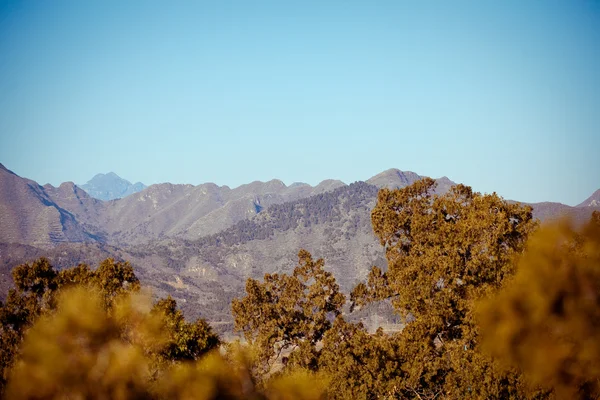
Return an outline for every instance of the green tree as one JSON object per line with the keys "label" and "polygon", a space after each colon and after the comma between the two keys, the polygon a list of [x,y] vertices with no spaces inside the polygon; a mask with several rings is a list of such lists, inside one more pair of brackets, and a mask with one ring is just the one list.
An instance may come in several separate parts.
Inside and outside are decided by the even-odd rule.
{"label": "green tree", "polygon": [[494,297],[481,303],[480,316],[483,342],[485,349],[507,366],[520,368],[532,382],[553,390],[559,399],[600,399],[600,212],[595,212],[589,224],[579,231],[566,222],[545,227],[530,240],[526,253],[519,262],[517,272],[513,280]]}
{"label": "green tree", "polygon": [[530,207],[506,202],[496,195],[483,195],[473,192],[468,186],[456,185],[447,195],[433,196],[434,180],[426,178],[400,190],[382,189],[378,195],[378,202],[372,212],[372,226],[385,249],[388,266],[386,273],[374,267],[366,284],[360,284],[353,290],[351,298],[354,307],[372,301],[393,298],[394,308],[407,319],[408,324],[399,336],[401,357],[405,360],[401,368],[405,377],[401,390],[404,397],[425,398],[509,398],[524,395],[520,375],[510,372],[504,373],[498,370],[491,360],[481,355],[478,348],[478,331],[474,311],[475,301],[496,291],[513,272],[513,258],[522,252],[528,235],[536,228]]}
{"label": "green tree", "polygon": [[[301,250],[298,255],[299,262],[291,275],[281,274],[266,274],[263,283],[248,278],[246,285],[246,296],[241,299],[233,299],[232,310],[236,329],[243,332],[247,341],[256,346],[259,352],[259,362],[258,369],[260,373],[269,372],[276,361],[283,361],[293,365],[316,370],[318,366],[318,354],[317,343],[321,341],[325,333],[331,328],[333,319],[339,315],[345,302],[345,296],[341,293],[333,275],[324,270],[324,259],[314,260],[306,250]],[[286,360],[280,357],[284,351],[290,353]]]}

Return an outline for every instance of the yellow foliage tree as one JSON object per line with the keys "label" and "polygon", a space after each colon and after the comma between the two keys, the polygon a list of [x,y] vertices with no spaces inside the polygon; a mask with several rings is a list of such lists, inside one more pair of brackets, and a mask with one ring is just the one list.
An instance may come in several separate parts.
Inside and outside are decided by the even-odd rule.
{"label": "yellow foliage tree", "polygon": [[595,212],[589,224],[579,230],[574,229],[567,221],[540,230],[529,242],[527,251],[520,261],[516,275],[496,296],[482,303],[480,314],[483,343],[488,351],[507,366],[512,366],[520,368],[532,382],[554,390],[557,397],[567,399],[600,399],[600,212]]}
{"label": "yellow foliage tree", "polygon": [[75,285],[83,285],[96,288],[100,291],[102,298],[102,303],[105,308],[110,309],[114,301],[124,294],[139,291],[140,284],[130,264],[125,262],[117,262],[112,259],[105,259],[96,270],[91,270],[87,265],[81,264],[72,268],[56,271],[47,258],[41,258],[31,263],[22,264],[14,268],[12,272],[15,288],[10,290],[4,303],[0,303],[0,391],[4,386],[7,375],[19,350],[24,333],[34,322],[41,315],[53,310],[56,305],[56,297],[60,290]]}
{"label": "yellow foliage tree", "polygon": [[[103,260],[95,271],[83,264],[74,267],[56,271],[45,257],[31,263],[21,265],[13,269],[15,288],[9,292],[6,302],[0,305],[0,366],[2,370],[1,388],[3,388],[14,361],[19,355],[23,337],[32,324],[41,316],[47,315],[56,309],[58,296],[65,290],[75,287],[81,287],[96,294],[99,304],[106,313],[111,314],[115,305],[131,294],[140,292],[140,283],[129,262],[117,262],[112,259]],[[162,346],[144,350],[154,352],[153,374],[158,374],[160,370],[170,363],[185,360],[194,360],[219,345],[218,337],[203,319],[192,322],[186,322],[175,301],[169,297],[158,301],[153,307],[151,311],[168,334]]]}
{"label": "yellow foliage tree", "polygon": [[457,185],[446,195],[433,196],[434,180],[426,178],[400,190],[382,189],[378,195],[378,202],[372,212],[372,223],[374,231],[385,248],[389,269],[385,272],[373,267],[366,284],[360,284],[353,290],[351,298],[354,306],[392,297],[394,306],[409,322],[398,337],[401,357],[404,361],[401,366],[403,378],[400,393],[404,398],[514,398],[525,396],[520,376],[514,372],[506,373],[499,371],[493,363],[478,351],[478,331],[474,311],[475,301],[496,291],[513,272],[513,258],[522,252],[528,235],[536,228],[530,207],[508,203],[496,195],[483,195],[473,192],[469,186]]}
{"label": "yellow foliage tree", "polygon": [[283,352],[290,352],[288,358],[290,366],[298,366],[314,370],[318,368],[318,353],[317,344],[322,340],[323,336],[331,327],[331,321],[341,313],[341,309],[345,302],[345,296],[341,293],[333,275],[324,270],[324,259],[314,260],[306,250],[301,250],[298,255],[299,261],[292,274],[266,274],[262,283],[250,278],[246,284],[246,297],[239,299],[233,299],[232,310],[236,329],[243,332],[246,340],[259,349],[258,373],[263,374],[269,372],[277,360],[281,361]]}
{"label": "yellow foliage tree", "polygon": [[55,312],[41,316],[25,335],[21,355],[12,372],[7,389],[7,399],[54,399],[75,398],[98,399],[195,399],[199,400],[220,399],[264,399],[281,400],[296,399],[315,400],[324,398],[327,381],[311,373],[299,370],[270,381],[261,390],[254,383],[247,363],[232,353],[227,358],[215,352],[198,360],[173,364],[157,377],[153,372],[154,358],[170,339],[160,314],[152,311],[149,299],[141,295],[123,296],[115,302],[110,313],[103,305],[103,296],[97,290],[78,287],[59,294]]}
{"label": "yellow foliage tree", "polygon": [[400,393],[399,389],[404,378],[401,367],[404,361],[401,356],[398,341],[379,330],[374,334],[369,334],[362,324],[349,323],[339,316],[335,321],[332,327],[324,336],[323,345],[319,359],[319,365],[320,371],[325,372],[331,379],[329,394],[331,399],[359,399],[392,398],[398,397]]}

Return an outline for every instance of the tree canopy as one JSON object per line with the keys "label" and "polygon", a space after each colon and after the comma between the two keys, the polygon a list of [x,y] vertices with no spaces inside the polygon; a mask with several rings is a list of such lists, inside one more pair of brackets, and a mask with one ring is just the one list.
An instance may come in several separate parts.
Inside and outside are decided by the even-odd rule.
{"label": "tree canopy", "polygon": [[280,357],[284,351],[292,352],[282,361],[311,369],[317,369],[317,344],[331,327],[333,319],[339,315],[345,302],[345,298],[331,273],[325,271],[323,259],[314,260],[308,251],[301,250],[298,255],[298,264],[291,275],[281,274],[266,274],[262,283],[250,278],[246,284],[246,296],[241,299],[234,299],[232,303],[232,311],[235,323],[235,328],[242,332],[247,341],[256,346],[260,354],[260,369],[263,373],[269,371],[276,361],[281,361]]}
{"label": "tree canopy", "polygon": [[381,189],[377,204],[372,212],[372,226],[385,249],[389,269],[384,272],[378,268],[373,268],[366,284],[360,284],[353,290],[351,298],[354,307],[370,302],[392,297],[396,310],[409,322],[398,338],[404,362],[401,368],[405,375],[403,392],[406,397],[434,398],[440,396],[459,398],[467,397],[498,398],[514,396],[520,389],[518,375],[498,371],[494,364],[478,352],[478,328],[475,320],[474,307],[475,301],[497,290],[513,272],[513,258],[523,251],[528,236],[536,227],[530,207],[506,202],[496,195],[481,195],[462,185],[454,186],[449,193],[439,196],[431,194],[436,181],[426,178],[400,190]]}

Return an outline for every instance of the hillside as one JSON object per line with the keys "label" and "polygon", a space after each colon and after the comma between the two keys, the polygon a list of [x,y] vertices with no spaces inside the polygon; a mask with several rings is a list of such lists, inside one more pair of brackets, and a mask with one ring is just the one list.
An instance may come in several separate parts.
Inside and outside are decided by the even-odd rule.
{"label": "hillside", "polygon": [[598,189],[588,198],[577,206],[578,207],[600,207],[600,189]]}
{"label": "hillside", "polygon": [[107,201],[98,200],[71,182],[66,182],[57,187],[48,184],[42,187],[33,181],[20,177],[2,166],[0,170],[0,187],[2,191],[0,199],[1,215],[0,242],[15,243],[47,247],[64,242],[87,242],[92,241],[126,246],[169,237],[194,239],[221,231],[239,221],[252,217],[268,206],[291,201],[332,190],[345,184],[339,181],[327,180],[314,187],[305,184],[287,186],[280,181],[254,182],[232,189],[210,183],[195,186],[191,185],[165,183],[154,185],[124,198]]}
{"label": "hillside", "polygon": [[563,218],[570,218],[575,224],[580,225],[588,221],[593,211],[597,210],[600,211],[600,204],[596,205],[582,206],[573,207],[559,203],[549,202],[544,202],[540,203],[532,203],[528,205],[533,206],[533,213],[534,217],[539,219],[542,221],[554,221]]}
{"label": "hillside", "polygon": [[[247,277],[260,278],[266,273],[289,272],[295,266],[298,249],[305,248],[316,257],[323,257],[345,293],[365,277],[372,264],[385,268],[384,251],[371,230],[370,213],[381,187],[397,188],[407,186],[421,177],[417,174],[393,169],[382,172],[367,181],[346,185],[341,181],[327,180],[314,187],[300,182],[287,186],[281,181],[255,182],[232,189],[210,183],[195,186],[166,183],[152,186],[121,199],[108,201],[96,200],[71,182],[55,187],[50,185],[40,186],[1,167],[0,172],[0,266],[2,270],[1,289],[6,289],[10,283],[9,272],[13,266],[46,255],[59,268],[84,262],[94,266],[105,257],[131,261],[141,280],[158,296],[173,295],[188,317],[205,316],[222,332],[231,330],[230,301],[241,294]],[[569,215],[581,223],[600,207],[590,206],[572,207],[550,202],[533,204],[534,216],[545,221]],[[444,177],[437,180],[436,193],[445,193],[455,183]]]}
{"label": "hillside", "polygon": [[[39,246],[46,246],[54,243],[69,242],[83,242],[97,240],[92,233],[85,228],[77,219],[75,215],[55,202],[45,189],[35,182],[18,176],[0,164],[0,243],[18,243]],[[49,187],[51,192],[59,192],[57,188]]]}
{"label": "hillside", "polygon": [[[188,311],[195,315],[198,309],[221,323],[224,329],[230,328],[229,301],[243,291],[245,281],[248,277],[261,278],[265,273],[290,272],[297,262],[296,254],[300,248],[305,248],[315,256],[326,259],[326,269],[333,272],[343,291],[347,293],[359,281],[364,279],[370,267],[374,265],[385,267],[384,251],[372,232],[370,220],[370,212],[376,201],[378,188],[364,182],[357,182],[329,192],[269,207],[251,219],[241,221],[224,231],[195,240],[180,241],[171,239],[130,248],[132,256],[142,258],[152,254],[170,262],[169,273],[163,275],[156,269],[153,278],[155,284],[185,304]],[[190,307],[192,302],[199,302],[201,307]]]}

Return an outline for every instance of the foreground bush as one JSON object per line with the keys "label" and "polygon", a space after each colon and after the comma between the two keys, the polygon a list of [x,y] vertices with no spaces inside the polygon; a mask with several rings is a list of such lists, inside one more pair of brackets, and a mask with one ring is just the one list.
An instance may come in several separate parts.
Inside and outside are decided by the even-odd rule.
{"label": "foreground bush", "polygon": [[[140,284],[130,264],[109,259],[103,261],[95,271],[83,264],[57,272],[46,258],[42,258],[31,263],[19,265],[12,272],[15,285],[15,289],[10,290],[4,304],[0,303],[0,367],[1,371],[0,388],[3,393],[6,381],[15,361],[21,356],[23,338],[30,328],[39,318],[51,315],[57,311],[58,300],[63,292],[75,287],[94,294],[92,298],[106,315],[112,317],[118,316],[118,306],[123,307],[123,300],[140,293]],[[155,373],[171,363],[186,360],[195,360],[219,345],[219,339],[203,318],[191,323],[186,322],[175,301],[169,297],[158,301],[150,310],[154,322],[159,325],[164,338],[160,345],[145,349],[146,353],[152,352]],[[109,335],[120,334],[124,340],[132,340],[128,336],[131,332],[124,329],[111,330],[106,326],[108,330],[96,333]],[[82,297],[81,302],[86,303],[86,299]],[[86,316],[93,319],[97,316]]]}
{"label": "foreground bush", "polygon": [[543,228],[529,241],[527,252],[518,265],[516,276],[498,295],[483,304],[480,311],[480,317],[484,342],[488,351],[506,365],[520,368],[532,382],[553,390],[557,397],[568,399],[585,399],[600,398],[600,213],[595,212],[591,222],[580,231],[565,223]]}
{"label": "foreground bush", "polygon": [[274,379],[259,388],[251,376],[248,361],[234,352],[224,356],[214,352],[196,361],[175,362],[163,369],[159,369],[161,352],[170,342],[170,334],[159,312],[151,312],[152,307],[148,297],[137,294],[120,298],[109,312],[104,306],[100,292],[78,287],[59,294],[55,312],[41,316],[27,332],[21,348],[20,356],[10,375],[6,395],[12,399],[28,399],[35,398],[52,399],[75,398],[98,399],[264,399],[319,399],[323,397],[326,382],[309,372],[297,371]]}

